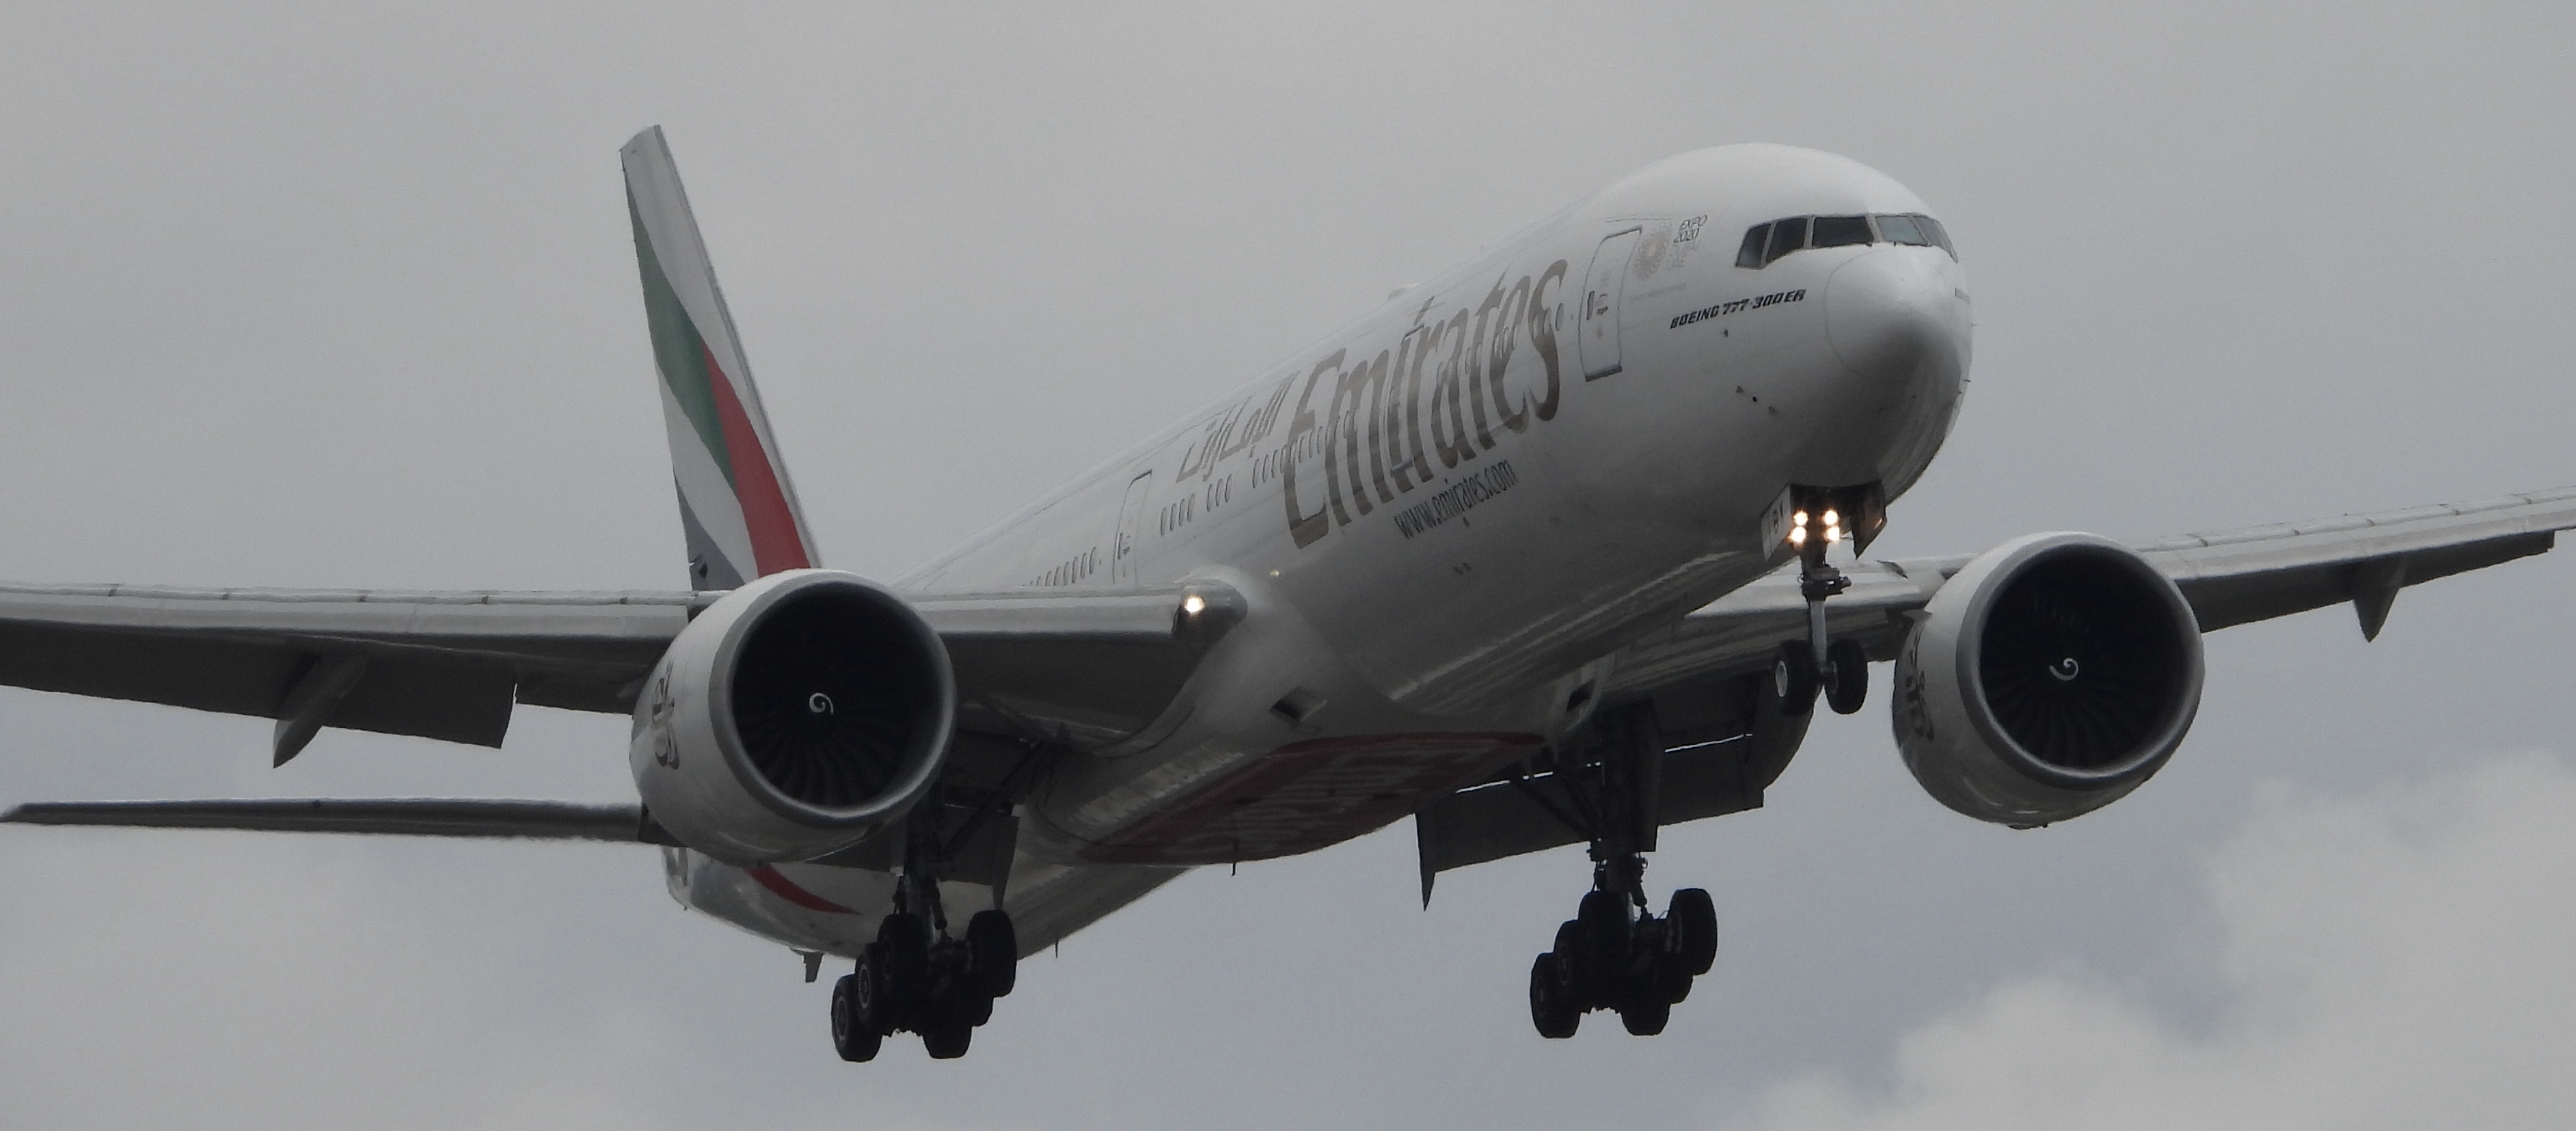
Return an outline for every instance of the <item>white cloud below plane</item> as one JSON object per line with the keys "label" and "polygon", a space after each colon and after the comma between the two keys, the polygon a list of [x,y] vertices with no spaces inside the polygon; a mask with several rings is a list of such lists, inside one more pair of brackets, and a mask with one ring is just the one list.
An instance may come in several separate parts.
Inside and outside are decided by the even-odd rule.
{"label": "white cloud below plane", "polygon": [[2563,1127],[2576,1101],[2576,979],[2566,973],[2576,930],[2576,768],[2561,757],[2528,754],[2494,759],[2364,796],[2324,799],[2275,793],[2209,860],[2206,892],[2215,938],[2196,940],[2202,974],[2224,988],[2213,1011],[2185,1019],[2147,1002],[2115,972],[2074,969],[2020,975],[1900,1039],[1886,1080],[1866,1084],[1844,1074],[1816,1074],[1773,1086],[1737,1127],[1820,1129],[2255,1128]]}

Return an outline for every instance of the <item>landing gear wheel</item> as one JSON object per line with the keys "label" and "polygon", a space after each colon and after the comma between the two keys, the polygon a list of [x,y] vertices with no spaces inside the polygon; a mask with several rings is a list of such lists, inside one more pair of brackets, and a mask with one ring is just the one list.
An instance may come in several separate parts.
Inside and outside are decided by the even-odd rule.
{"label": "landing gear wheel", "polygon": [[1868,659],[1865,651],[1856,640],[1844,639],[1834,641],[1828,646],[1827,655],[1830,681],[1824,691],[1830,708],[1837,714],[1850,715],[1863,709],[1869,686]]}
{"label": "landing gear wheel", "polygon": [[1582,925],[1579,920],[1570,919],[1562,922],[1555,936],[1552,950],[1547,953],[1553,957],[1557,981],[1556,988],[1562,1002],[1579,1015],[1589,994],[1584,982],[1586,966],[1583,956],[1583,940]]}
{"label": "landing gear wheel", "polygon": [[896,1031],[899,1014],[893,1004],[882,944],[870,943],[863,947],[851,980],[852,1016],[858,1025],[882,1035]]}
{"label": "landing gear wheel", "polygon": [[1627,898],[1620,892],[1596,890],[1584,895],[1575,921],[1581,945],[1575,956],[1575,983],[1585,1004],[1610,1004],[1624,979],[1629,957],[1630,927]]}
{"label": "landing gear wheel", "polygon": [[1617,1010],[1625,1030],[1635,1036],[1653,1036],[1661,1033],[1668,1024],[1672,1004],[1651,985],[1640,985]]}
{"label": "landing gear wheel", "polygon": [[1718,925],[1712,897],[1705,889],[1687,888],[1674,892],[1667,914],[1671,929],[1678,935],[1673,953],[1683,972],[1694,977],[1706,974],[1712,966],[1718,947]]}
{"label": "landing gear wheel", "polygon": [[876,1056],[882,1045],[882,1034],[868,1026],[861,1014],[860,978],[854,974],[844,976],[836,982],[831,999],[830,1014],[833,1043],[836,1051],[843,1060],[851,1062],[868,1062]]}
{"label": "landing gear wheel", "polygon": [[895,913],[886,916],[881,922],[874,954],[882,971],[880,985],[887,1005],[897,1008],[912,1006],[926,996],[930,979],[930,935],[928,925],[918,915]]}
{"label": "landing gear wheel", "polygon": [[968,978],[977,993],[988,999],[1007,996],[1015,986],[1018,953],[1015,931],[1009,915],[997,909],[979,912],[971,917],[965,935],[970,958]]}
{"label": "landing gear wheel", "polygon": [[1695,979],[1689,974],[1670,956],[1661,956],[1652,969],[1653,995],[1668,1006],[1680,1004],[1687,1000]]}
{"label": "landing gear wheel", "polygon": [[1567,963],[1560,953],[1553,951],[1538,955],[1531,972],[1529,990],[1530,1007],[1535,1028],[1544,1039],[1569,1039],[1578,1031],[1582,1011],[1571,999],[1565,974]]}
{"label": "landing gear wheel", "polygon": [[1783,715],[1795,717],[1809,714],[1819,689],[1818,665],[1812,647],[1805,641],[1792,640],[1781,644],[1773,666],[1773,689],[1780,702],[1780,710]]}
{"label": "landing gear wheel", "polygon": [[925,1049],[932,1059],[956,1059],[965,1055],[971,1043],[973,1027],[964,1023],[963,1018],[943,1018],[923,1031],[922,1036]]}

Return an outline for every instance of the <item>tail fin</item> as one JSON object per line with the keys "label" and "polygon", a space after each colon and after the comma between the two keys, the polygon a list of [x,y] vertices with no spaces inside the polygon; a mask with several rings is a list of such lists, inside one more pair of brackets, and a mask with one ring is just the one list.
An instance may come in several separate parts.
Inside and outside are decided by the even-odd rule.
{"label": "tail fin", "polygon": [[697,590],[730,589],[759,576],[816,564],[813,543],[741,350],[739,341],[661,129],[657,126],[642,131],[623,147],[621,155],[689,560],[692,585]]}

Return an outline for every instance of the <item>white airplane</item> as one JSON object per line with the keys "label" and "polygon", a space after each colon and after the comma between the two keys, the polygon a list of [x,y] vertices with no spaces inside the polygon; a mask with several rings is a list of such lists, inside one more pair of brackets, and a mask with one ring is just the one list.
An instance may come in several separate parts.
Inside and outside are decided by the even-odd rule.
{"label": "white airplane", "polygon": [[1718,949],[1711,896],[1685,887],[1655,914],[1643,877],[1660,826],[1755,808],[1800,745],[1814,701],[1860,710],[1873,661],[1894,661],[1894,739],[1931,796],[1971,818],[2031,828],[2087,813],[2140,787],[2177,749],[2199,704],[2203,631],[2348,601],[2375,638],[2400,587],[2545,551],[2576,518],[2576,489],[2132,544],[2076,533],[2031,534],[1969,557],[1888,561],[1859,558],[1947,436],[1969,369],[1970,290],[1945,228],[1899,183],[1846,158],[1771,144],[1703,149],[1649,166],[1415,288],[890,585],[822,567],[661,133],[647,129],[622,154],[693,589],[686,592],[209,591],[115,585],[0,587],[0,684],[272,718],[279,765],[329,726],[499,746],[516,704],[631,715],[636,806],[423,798],[26,804],[6,816],[23,823],[591,839],[658,845],[674,899],[802,952],[812,982],[826,956],[855,960],[830,997],[836,1051],[864,1062],[894,1033],[918,1032],[932,1057],[958,1057],[1014,981],[1015,963],[1194,867],[1304,853],[1413,817],[1424,900],[1441,870],[1584,843],[1596,877],[1529,976],[1532,1019],[1544,1037],[1571,1037],[1586,1011],[1614,1010],[1629,1033],[1655,1034]]}

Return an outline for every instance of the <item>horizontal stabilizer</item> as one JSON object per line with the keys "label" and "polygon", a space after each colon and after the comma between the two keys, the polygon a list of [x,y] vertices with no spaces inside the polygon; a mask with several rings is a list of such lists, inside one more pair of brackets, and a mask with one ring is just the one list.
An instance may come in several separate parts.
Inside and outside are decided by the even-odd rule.
{"label": "horizontal stabilizer", "polygon": [[56,803],[26,804],[0,815],[0,822],[36,824],[498,838],[586,840],[625,843],[676,844],[636,806],[592,805],[543,801],[419,798],[394,799],[278,799]]}

